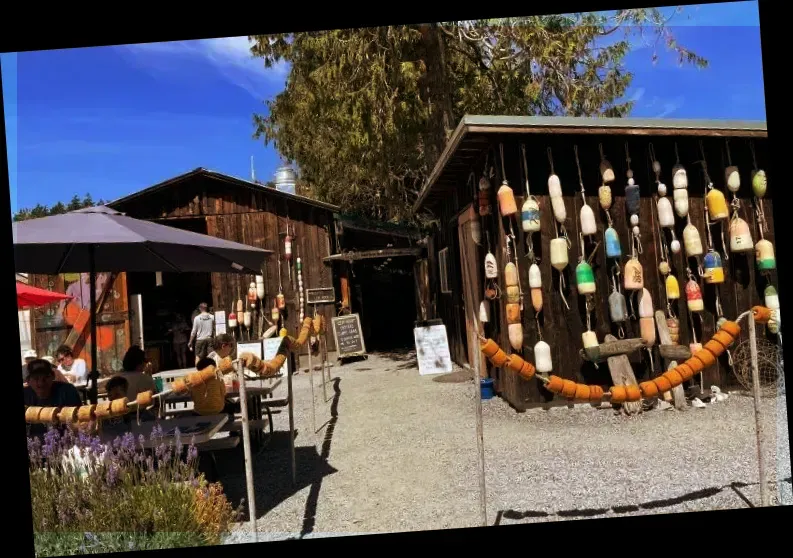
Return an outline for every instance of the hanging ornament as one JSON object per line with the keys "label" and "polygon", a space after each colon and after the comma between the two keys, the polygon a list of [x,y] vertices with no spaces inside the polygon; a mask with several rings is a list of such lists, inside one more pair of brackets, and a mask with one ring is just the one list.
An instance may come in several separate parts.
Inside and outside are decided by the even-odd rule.
{"label": "hanging ornament", "polygon": [[765,239],[760,239],[755,246],[757,268],[762,272],[767,272],[776,269],[776,264],[774,248],[772,243]]}
{"label": "hanging ornament", "polygon": [[585,236],[590,237],[597,233],[597,226],[593,210],[591,208],[587,203],[586,198],[586,194],[583,182],[578,153],[578,149],[577,145],[574,145],[574,153],[579,177],[580,191],[583,203],[580,212],[580,220],[581,234]]}
{"label": "hanging ornament", "polygon": [[[536,198],[531,195],[528,174],[528,169],[525,145],[521,144],[521,150],[526,189],[526,199],[523,205],[521,214],[523,231],[530,234],[541,231],[541,216],[539,204]],[[531,237],[529,236],[527,241],[531,243]]]}
{"label": "hanging ornament", "polygon": [[639,308],[640,336],[647,346],[651,346],[655,343],[656,338],[653,303],[649,291],[645,288],[643,288],[638,298]]}
{"label": "hanging ornament", "polygon": [[566,209],[562,193],[560,178],[555,174],[551,149],[549,146],[548,151],[548,155],[550,164],[551,172],[548,179],[548,183],[549,195],[551,199],[553,213],[557,223],[563,227],[566,220]]}
{"label": "hanging ornament", "polygon": [[550,146],[547,150],[550,167],[550,174],[548,180],[549,195],[551,199],[553,213],[556,220],[556,238],[552,239],[550,243],[551,259],[551,264],[559,273],[559,291],[563,302],[569,311],[569,306],[563,292],[565,283],[563,271],[567,266],[569,257],[568,252],[571,244],[564,226],[566,218],[566,209],[562,195],[561,185],[559,177],[555,173],[552,152]]}
{"label": "hanging ornament", "polygon": [[275,299],[272,307],[271,310],[271,318],[274,324],[277,324],[280,318],[280,312],[277,305]]}
{"label": "hanging ornament", "polygon": [[608,300],[610,320],[619,327],[619,338],[624,338],[624,329],[623,325],[628,319],[627,303],[624,295],[619,290],[616,278],[612,277],[612,292],[609,296]]}
{"label": "hanging ornament", "polygon": [[541,340],[536,343],[534,348],[535,364],[536,371],[542,374],[548,374],[553,370],[550,345]]}
{"label": "hanging ornament", "polygon": [[489,305],[487,301],[484,300],[480,302],[479,313],[479,319],[481,323],[488,323],[490,319],[490,314]]}
{"label": "hanging ornament", "polygon": [[686,293],[687,307],[690,313],[698,313],[704,311],[704,303],[700,287],[689,271],[689,279],[686,285],[685,291]]}
{"label": "hanging ornament", "polygon": [[540,268],[535,262],[530,266],[529,273],[529,284],[532,304],[536,314],[542,311],[543,304],[542,287],[542,280]]}
{"label": "hanging ornament", "polygon": [[258,299],[257,291],[255,282],[251,282],[248,290],[247,297],[248,303],[251,308],[256,308],[256,303]]}
{"label": "hanging ornament", "polygon": [[755,247],[756,263],[759,271],[765,275],[776,268],[775,251],[772,243],[765,238],[768,228],[763,205],[763,199],[767,192],[767,179],[764,171],[758,168],[754,147],[754,143],[750,141],[750,148],[753,162],[752,181],[752,187],[754,195],[754,206],[755,218],[760,238]]}
{"label": "hanging ornament", "polygon": [[600,143],[599,148],[601,158],[600,167],[600,171],[603,183],[605,184],[609,184],[615,180],[615,175],[612,166],[606,158],[604,154],[603,147]]}
{"label": "hanging ornament", "polygon": [[230,312],[228,318],[228,324],[229,328],[234,329],[236,328],[238,324],[237,320],[237,316],[234,312]]}
{"label": "hanging ornament", "polygon": [[505,171],[505,163],[503,149],[503,144],[500,144],[500,149],[502,172],[502,184],[497,193],[498,200],[499,204],[500,212],[503,217],[510,217],[514,215],[518,212],[513,190],[508,184]]}
{"label": "hanging ornament", "polygon": [[771,319],[769,321],[767,325],[768,330],[773,334],[778,334],[781,328],[780,304],[778,294],[776,288],[770,284],[764,291],[764,305],[772,311]]}
{"label": "hanging ornament", "polygon": [[266,292],[265,294],[264,276],[260,275],[255,276],[256,292],[258,300],[264,300]]}

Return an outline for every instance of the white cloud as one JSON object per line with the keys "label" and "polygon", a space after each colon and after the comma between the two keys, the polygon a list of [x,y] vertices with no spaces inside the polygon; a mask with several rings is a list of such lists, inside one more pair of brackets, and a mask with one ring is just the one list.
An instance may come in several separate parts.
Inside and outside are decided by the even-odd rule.
{"label": "white cloud", "polygon": [[173,63],[180,58],[202,59],[212,65],[225,79],[243,89],[259,100],[265,95],[265,90],[271,90],[273,85],[282,87],[289,73],[289,65],[283,61],[270,68],[265,67],[262,59],[254,58],[250,52],[250,43],[247,37],[231,37],[225,38],[124,45],[123,49],[134,56],[137,62],[149,70],[159,70],[170,74],[174,69]]}

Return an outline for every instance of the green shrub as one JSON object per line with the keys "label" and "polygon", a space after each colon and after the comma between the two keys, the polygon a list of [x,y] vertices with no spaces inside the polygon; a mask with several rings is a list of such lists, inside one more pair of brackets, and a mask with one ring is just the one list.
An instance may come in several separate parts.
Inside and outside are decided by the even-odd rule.
{"label": "green shrub", "polygon": [[63,435],[51,428],[42,441],[34,438],[28,440],[32,505],[36,552],[37,556],[51,556],[213,545],[219,544],[231,525],[238,517],[218,485],[209,484],[197,471],[197,449],[191,445],[185,449],[178,439],[173,449],[162,442],[162,431],[156,428],[151,438],[159,443],[154,451],[144,451],[142,437],[136,441],[130,433],[104,446],[98,438],[81,433],[76,436],[67,430]]}

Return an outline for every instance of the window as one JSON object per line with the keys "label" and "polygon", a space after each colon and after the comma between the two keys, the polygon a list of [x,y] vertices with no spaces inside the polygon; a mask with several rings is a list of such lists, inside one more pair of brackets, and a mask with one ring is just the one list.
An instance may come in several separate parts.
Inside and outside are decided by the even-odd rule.
{"label": "window", "polygon": [[438,262],[439,268],[440,288],[442,294],[451,294],[452,292],[449,283],[449,249],[448,247],[438,251]]}

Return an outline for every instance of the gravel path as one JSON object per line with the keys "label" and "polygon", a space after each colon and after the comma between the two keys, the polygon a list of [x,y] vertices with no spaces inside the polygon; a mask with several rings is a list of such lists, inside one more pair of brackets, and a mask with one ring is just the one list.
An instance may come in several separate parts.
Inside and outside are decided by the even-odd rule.
{"label": "gravel path", "polygon": [[[372,354],[367,361],[331,368],[337,395],[324,404],[319,373],[315,374],[317,426],[330,422],[314,439],[311,433],[311,393],[307,373],[294,376],[298,488],[291,488],[288,454],[287,412],[275,416],[276,435],[269,447],[255,457],[259,540],[478,526],[480,521],[473,383],[441,383],[419,376],[411,354],[391,358]],[[630,419],[586,405],[516,413],[498,398],[483,402],[487,478],[488,524],[495,524],[746,507],[760,503],[752,399],[734,394],[727,401],[683,412],[655,410]],[[767,466],[775,501],[791,504],[789,447],[784,396],[764,400]],[[245,480],[241,449],[220,459],[226,494],[236,502],[244,496]],[[240,524],[228,543],[251,540],[248,524]]]}

